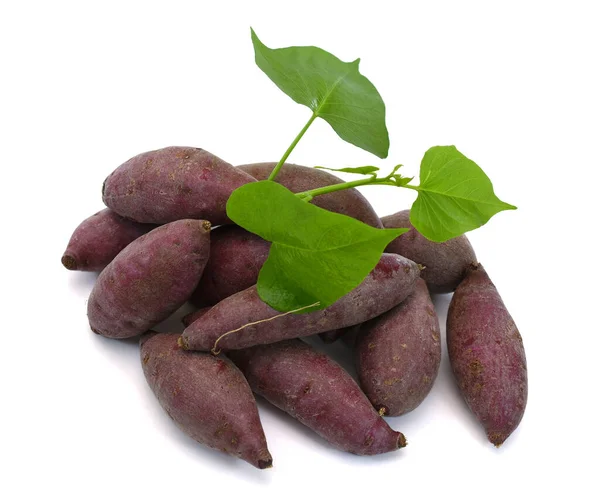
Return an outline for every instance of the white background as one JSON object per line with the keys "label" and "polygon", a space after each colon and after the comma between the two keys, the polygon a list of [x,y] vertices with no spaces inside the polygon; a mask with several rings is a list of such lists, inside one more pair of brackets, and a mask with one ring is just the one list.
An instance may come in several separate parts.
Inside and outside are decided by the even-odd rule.
{"label": "white background", "polygon": [[[598,151],[600,135],[599,18],[596,2],[436,2],[322,1],[272,2],[75,2],[26,0],[0,3],[0,119],[2,239],[2,301],[0,497],[120,498],[247,497],[503,497],[598,497],[597,472],[599,349],[597,311]],[[500,198],[519,207],[518,211],[501,213],[469,236],[523,334],[529,366],[530,400],[521,426],[499,450],[492,447],[458,395],[445,357],[432,393],[414,413],[388,421],[408,436],[409,447],[393,454],[368,458],[342,454],[282,413],[260,402],[260,410],[275,467],[265,472],[201,446],[179,432],[157,404],[142,375],[136,341],[108,341],[89,332],[85,304],[96,276],[67,272],[60,264],[61,254],[76,224],[102,207],[100,192],[103,179],[117,166],[137,153],[170,145],[200,146],[234,164],[277,160],[308,118],[308,111],[287,98],[254,65],[249,26],[270,46],[317,45],[348,61],[362,57],[361,70],[377,86],[386,103],[392,148],[385,162],[339,140],[326,123],[316,123],[289,160],[335,167],[370,164],[388,167],[400,162],[415,175],[423,152],[432,145],[454,144],[486,170]],[[374,187],[363,190],[382,216],[410,206],[412,194],[399,189]],[[446,295],[435,300],[442,324],[449,299]],[[336,357],[348,360],[342,347],[335,348]]]}

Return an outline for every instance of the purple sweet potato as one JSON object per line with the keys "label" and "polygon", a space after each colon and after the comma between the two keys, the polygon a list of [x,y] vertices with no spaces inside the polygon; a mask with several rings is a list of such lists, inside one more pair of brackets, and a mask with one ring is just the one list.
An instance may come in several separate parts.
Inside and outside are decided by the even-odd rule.
{"label": "purple sweet potato", "polygon": [[191,301],[197,306],[213,305],[226,298],[255,284],[256,284],[261,267],[267,259],[271,243],[254,234],[234,225],[220,226],[211,232],[211,254],[198,287],[192,296]]}
{"label": "purple sweet potato", "polygon": [[193,323],[194,322],[199,319],[209,311],[211,307],[204,307],[199,309],[184,316],[181,320],[184,326],[186,327]]}
{"label": "purple sweet potato", "polygon": [[[359,220],[374,227],[382,228],[381,221],[367,199],[357,189],[349,189],[326,194],[314,198],[311,203],[329,211],[343,214]],[[343,183],[345,181],[326,171],[293,164],[285,163],[274,180],[295,193],[301,192],[321,187]],[[277,163],[268,162],[237,166],[242,170],[258,180],[266,180]]]}
{"label": "purple sweet potato", "polygon": [[[181,343],[184,348],[194,350],[211,351],[219,338],[218,348],[226,350],[240,349],[255,345],[272,343],[285,339],[301,337],[357,324],[382,314],[402,301],[413,291],[419,272],[417,264],[399,255],[383,254],[378,264],[359,286],[327,308],[309,313],[283,315],[270,307],[261,300],[254,286],[227,298],[210,309],[202,318],[186,328],[181,338]],[[239,331],[223,336],[225,334],[243,327]],[[247,323],[253,323],[259,321],[263,321],[246,327]]]}
{"label": "purple sweet potato", "polygon": [[254,391],[313,430],[337,448],[359,455],[373,455],[393,451],[406,445],[405,435],[391,429],[373,408],[354,380],[345,370],[332,360],[300,340],[294,339],[268,345],[262,345],[228,353],[243,373]]}
{"label": "purple sweet potato", "polygon": [[229,223],[226,213],[226,203],[231,193],[240,186],[255,181],[252,177],[203,149],[187,147],[169,147],[144,153],[130,159],[119,167],[105,180],[102,191],[104,203],[120,215],[138,222],[160,224],[183,219],[205,219],[216,225]]}
{"label": "purple sweet potato", "polygon": [[412,229],[392,241],[386,248],[386,252],[399,254],[408,258],[425,267],[421,272],[421,276],[427,283],[431,293],[447,293],[453,291],[458,286],[470,265],[477,263],[476,255],[467,237],[463,235],[442,243],[435,243],[422,236],[411,224],[409,218],[410,210],[404,210],[392,215],[381,218],[383,225],[387,228],[394,228],[407,227]]}
{"label": "purple sweet potato", "polygon": [[184,352],[177,346],[177,334],[145,334],[140,341],[142,366],[147,381],[163,408],[181,430],[200,443],[242,459],[260,469],[272,467],[272,459],[269,452],[253,394],[245,378],[236,366],[228,359],[197,352]]}
{"label": "purple sweet potato", "polygon": [[210,222],[198,220],[182,220],[161,226],[142,236],[126,247],[99,275],[88,302],[88,315],[90,326],[94,332],[112,338],[123,338],[135,336],[145,332],[163,320],[185,303],[197,285],[209,255],[209,244]]}
{"label": "purple sweet potato", "polygon": [[452,298],[447,317],[447,340],[450,363],[461,393],[473,413],[483,426],[491,443],[499,447],[517,427],[523,416],[527,399],[527,368],[522,338],[511,316],[507,310],[496,288],[481,265],[475,265],[469,270]]}
{"label": "purple sweet potato", "polygon": [[119,252],[134,240],[153,229],[156,225],[142,224],[125,219],[109,209],[105,209],[83,221],[75,230],[61,259],[62,264],[69,270],[92,271],[101,271],[114,259]]}
{"label": "purple sweet potato", "polygon": [[438,372],[441,356],[440,327],[425,281],[419,278],[413,293],[403,302],[384,314],[361,325],[354,347],[357,370],[361,387],[373,405],[382,415],[399,416],[415,409],[424,399],[430,391]]}
{"label": "purple sweet potato", "polygon": [[349,329],[355,326],[350,326],[350,328],[346,328],[336,329],[324,332],[319,334],[320,339],[327,344],[331,344],[335,342],[343,336],[347,331]]}

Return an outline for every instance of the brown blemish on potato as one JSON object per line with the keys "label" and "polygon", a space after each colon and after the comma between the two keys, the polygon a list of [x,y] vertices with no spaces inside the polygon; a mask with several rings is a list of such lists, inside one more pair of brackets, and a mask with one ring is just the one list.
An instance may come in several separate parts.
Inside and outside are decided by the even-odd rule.
{"label": "brown blemish on potato", "polygon": [[207,231],[209,231],[211,228],[211,223],[209,221],[203,220],[201,226]]}
{"label": "brown blemish on potato", "polygon": [[365,440],[363,445],[366,447],[370,447],[372,444],[374,440],[374,438],[372,435],[368,435],[366,439]]}
{"label": "brown blemish on potato", "polygon": [[406,349],[407,348],[407,344],[404,343],[400,345],[402,348]]}
{"label": "brown blemish on potato", "polygon": [[435,342],[439,342],[440,340],[440,338],[436,331],[432,331],[432,338],[433,338]]}
{"label": "brown blemish on potato", "polygon": [[392,359],[394,359],[392,360],[396,362],[400,361],[400,356],[398,355],[394,355]]}
{"label": "brown blemish on potato", "polygon": [[391,386],[396,384],[401,381],[401,378],[395,377],[396,378],[391,378],[384,380],[384,384],[387,386]]}
{"label": "brown blemish on potato", "polygon": [[477,377],[481,375],[483,371],[483,366],[479,360],[475,359],[476,360],[471,361],[468,366],[472,376],[473,376]]}
{"label": "brown blemish on potato", "polygon": [[312,381],[308,382],[306,386],[305,386],[303,390],[304,394],[308,394],[311,391],[312,387]]}
{"label": "brown blemish on potato", "polygon": [[150,358],[149,354],[146,354],[143,359],[142,361],[145,366],[148,362]]}
{"label": "brown blemish on potato", "polygon": [[368,344],[368,349],[371,349],[375,348],[376,344],[372,342]]}
{"label": "brown blemish on potato", "polygon": [[225,431],[227,431],[229,424],[228,422],[224,422],[218,427],[214,434],[214,435],[218,437],[222,436]]}

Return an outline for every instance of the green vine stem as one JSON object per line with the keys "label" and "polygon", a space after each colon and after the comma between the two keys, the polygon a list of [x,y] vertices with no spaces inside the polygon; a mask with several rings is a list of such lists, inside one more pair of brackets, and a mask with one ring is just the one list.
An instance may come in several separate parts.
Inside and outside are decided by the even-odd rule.
{"label": "green vine stem", "polygon": [[268,180],[273,181],[282,167],[285,162],[295,147],[311,125],[317,117],[317,113],[313,113],[311,117],[306,124],[299,133],[291,144],[286,151],[283,156],[274,168],[269,177],[268,176]]}

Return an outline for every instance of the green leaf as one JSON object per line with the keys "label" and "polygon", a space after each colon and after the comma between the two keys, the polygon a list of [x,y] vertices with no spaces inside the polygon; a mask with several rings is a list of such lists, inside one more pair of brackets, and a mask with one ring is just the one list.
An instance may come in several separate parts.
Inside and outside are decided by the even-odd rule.
{"label": "green leaf", "polygon": [[336,171],[357,174],[371,174],[375,172],[379,171],[379,168],[374,166],[350,167],[336,169],[320,166],[315,166],[316,169],[322,169],[332,171]]}
{"label": "green leaf", "polygon": [[501,201],[494,193],[491,181],[479,166],[458,151],[455,146],[437,146],[429,149],[424,155],[420,169],[420,185],[411,187],[418,191],[418,196],[411,209],[410,221],[421,234],[434,242],[442,242],[484,225],[494,215],[502,210],[516,209],[516,207]]}
{"label": "green leaf", "polygon": [[350,217],[324,210],[314,205],[304,202],[286,188],[272,181],[261,181],[244,185],[233,192],[227,203],[227,214],[235,223],[267,240],[272,242],[269,257],[260,272],[257,289],[262,300],[278,311],[287,312],[319,302],[319,306],[308,310],[308,312],[327,307],[359,285],[367,275],[376,265],[387,244],[408,229],[376,229]]}
{"label": "green leaf", "polygon": [[254,47],[256,64],[279,88],[296,102],[310,108],[314,115],[326,120],[342,139],[382,158],[388,157],[389,139],[385,121],[385,105],[374,85],[365,77],[359,73],[359,59],[349,63],[343,62],[333,55],[317,47],[294,47],[271,49],[264,45],[252,29],[251,34]]}

